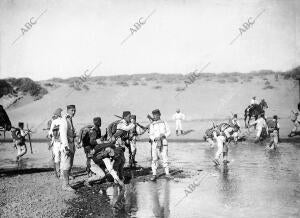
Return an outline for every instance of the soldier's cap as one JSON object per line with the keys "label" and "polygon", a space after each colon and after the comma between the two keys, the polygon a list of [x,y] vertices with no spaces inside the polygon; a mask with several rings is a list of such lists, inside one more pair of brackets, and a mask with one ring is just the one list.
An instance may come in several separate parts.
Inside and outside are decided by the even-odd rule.
{"label": "soldier's cap", "polygon": [[253,96],[253,99],[256,99],[256,96]]}
{"label": "soldier's cap", "polygon": [[153,116],[155,114],[161,115],[160,110],[158,109],[156,109],[152,111]]}
{"label": "soldier's cap", "polygon": [[176,112],[180,112],[180,111],[179,107],[176,111]]}
{"label": "soldier's cap", "polygon": [[61,112],[64,110],[60,108],[58,108],[54,111],[53,115],[56,116],[61,116]]}
{"label": "soldier's cap", "polygon": [[18,124],[19,128],[20,126],[24,126],[24,123],[23,122],[19,122]]}
{"label": "soldier's cap", "polygon": [[273,119],[277,119],[275,120],[279,119],[277,115],[275,115],[274,114]]}
{"label": "soldier's cap", "polygon": [[233,117],[236,118],[237,118],[237,114],[234,114]]}
{"label": "soldier's cap", "polygon": [[136,120],[136,115],[131,115],[131,119],[132,119]]}
{"label": "soldier's cap", "polygon": [[92,119],[94,120],[93,121],[94,125],[101,126],[101,118],[100,117],[96,117]]}
{"label": "soldier's cap", "polygon": [[129,111],[123,111],[123,113],[122,117],[124,118],[128,116],[129,115],[131,115],[131,112]]}
{"label": "soldier's cap", "polygon": [[67,105],[67,109],[75,109],[76,108],[75,105]]}

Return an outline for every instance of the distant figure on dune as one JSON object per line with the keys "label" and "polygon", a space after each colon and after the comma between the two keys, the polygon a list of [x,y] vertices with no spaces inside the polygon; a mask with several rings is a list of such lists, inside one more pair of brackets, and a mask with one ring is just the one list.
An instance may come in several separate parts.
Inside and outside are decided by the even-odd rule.
{"label": "distant figure on dune", "polygon": [[298,103],[298,106],[296,110],[292,110],[291,122],[292,121],[294,125],[294,126],[289,135],[287,136],[292,137],[298,134],[297,133],[297,132],[300,125],[300,103]]}
{"label": "distant figure on dune", "polygon": [[176,121],[176,133],[177,137],[179,134],[179,130],[181,134],[185,134],[184,133],[182,129],[182,120],[186,119],[185,118],[185,115],[179,111],[181,110],[179,109],[177,109],[175,114],[174,114],[172,118]]}

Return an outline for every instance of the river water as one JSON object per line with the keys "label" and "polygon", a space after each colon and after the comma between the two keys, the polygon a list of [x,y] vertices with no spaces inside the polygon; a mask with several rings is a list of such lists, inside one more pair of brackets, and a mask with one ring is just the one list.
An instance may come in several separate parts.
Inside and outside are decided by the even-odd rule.
{"label": "river water", "polygon": [[[216,150],[208,147],[205,142],[189,143],[169,143],[169,158],[171,169],[184,171],[184,176],[174,173],[174,180],[168,181],[162,176],[157,182],[143,181],[133,178],[122,192],[115,187],[110,187],[104,192],[110,200],[112,207],[119,201],[123,200],[124,208],[116,211],[116,217],[300,217],[300,141],[295,138],[294,142],[286,142],[280,143],[276,151],[266,150],[264,143],[256,144],[248,141],[229,145],[229,163],[227,168],[214,166],[211,160]],[[20,168],[45,167],[51,167],[50,153],[47,149],[47,143],[33,143],[33,155],[28,148],[28,153],[21,162]],[[3,143],[0,146],[1,157],[0,162],[0,169],[16,168],[15,151],[11,144]],[[140,166],[150,167],[150,148],[148,143],[141,141],[138,145],[138,152],[137,159]],[[75,165],[84,166],[85,160],[83,150],[78,150],[75,159]]]}

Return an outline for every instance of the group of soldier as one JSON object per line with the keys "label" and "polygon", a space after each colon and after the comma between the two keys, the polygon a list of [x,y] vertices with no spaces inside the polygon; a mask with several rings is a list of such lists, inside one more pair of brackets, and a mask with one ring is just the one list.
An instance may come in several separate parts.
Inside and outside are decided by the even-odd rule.
{"label": "group of soldier", "polygon": [[131,167],[135,167],[136,144],[137,136],[142,134],[148,131],[149,137],[149,142],[151,143],[152,171],[151,181],[155,181],[157,178],[158,161],[161,157],[165,172],[165,176],[168,180],[172,178],[169,172],[168,159],[168,143],[167,139],[171,133],[167,122],[161,119],[161,114],[160,110],[156,109],[152,111],[152,116],[148,115],[150,123],[145,127],[136,122],[136,115],[132,115],[130,111],[124,111],[120,120],[115,121],[108,126],[104,135],[101,134],[101,118],[97,117],[93,118],[93,125],[84,126],[77,135],[73,125],[73,118],[76,112],[75,105],[68,105],[66,113],[63,117],[62,113],[62,109],[58,108],[54,113],[49,125],[49,137],[51,141],[50,145],[52,152],[56,177],[61,177],[63,181],[62,189],[68,191],[74,191],[69,182],[74,159],[74,155],[77,148],[83,147],[86,157],[87,172],[90,174],[84,183],[89,188],[94,181],[102,179],[106,174],[110,174],[113,178],[115,183],[124,187],[124,179],[125,149],[128,148],[129,152],[129,162]]}
{"label": "group of soldier", "polygon": [[[233,140],[235,144],[239,140],[243,140],[246,138],[243,136],[241,136],[241,127],[238,121],[237,114],[234,114],[232,118],[230,119],[228,123],[222,123],[217,125],[213,124],[213,127],[207,129],[204,136],[204,140],[208,142],[211,147],[214,147],[214,141],[216,141],[217,147],[217,151],[213,160],[215,165],[220,165],[221,156],[223,158],[223,162],[225,166],[229,162],[228,157],[228,144]],[[248,126],[248,130],[249,132],[249,127],[254,126],[256,130],[256,134],[255,143],[257,143],[267,138],[267,136],[270,136],[270,143],[266,147],[269,149],[276,149],[279,141],[279,132],[280,126],[278,120],[278,116],[274,115],[272,119],[267,120],[264,113],[259,113],[257,119]],[[254,105],[258,104],[256,97],[252,97],[250,106],[246,110],[251,109]]]}

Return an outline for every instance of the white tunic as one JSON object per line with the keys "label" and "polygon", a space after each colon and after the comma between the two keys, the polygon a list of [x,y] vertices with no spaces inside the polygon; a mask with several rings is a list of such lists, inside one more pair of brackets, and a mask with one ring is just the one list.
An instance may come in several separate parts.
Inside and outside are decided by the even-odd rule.
{"label": "white tunic", "polygon": [[160,137],[162,133],[164,136],[169,137],[171,133],[170,130],[170,129],[166,121],[160,120],[159,120],[151,123],[149,129],[149,138],[153,141],[155,140],[153,139]]}

